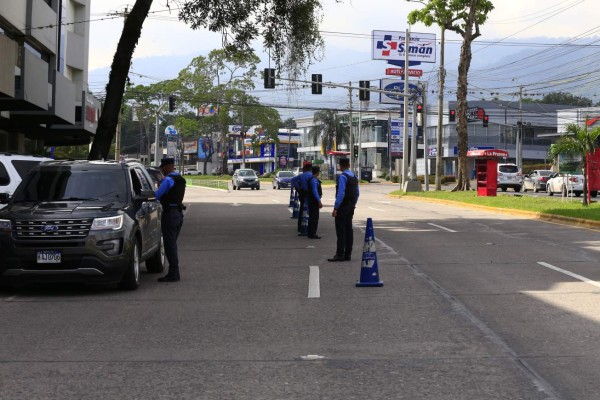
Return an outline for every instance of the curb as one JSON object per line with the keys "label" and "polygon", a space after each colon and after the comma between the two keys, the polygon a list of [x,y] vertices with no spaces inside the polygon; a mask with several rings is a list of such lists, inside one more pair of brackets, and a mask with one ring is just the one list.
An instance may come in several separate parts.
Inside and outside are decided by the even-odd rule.
{"label": "curb", "polygon": [[509,209],[486,206],[472,204],[455,201],[408,196],[388,195],[388,197],[400,199],[404,199],[414,201],[423,201],[433,203],[450,205],[473,209],[476,209],[510,215],[518,215],[549,222],[562,224],[566,225],[582,227],[595,230],[600,230],[600,221],[595,221],[572,217],[554,215],[550,214],[521,210]]}

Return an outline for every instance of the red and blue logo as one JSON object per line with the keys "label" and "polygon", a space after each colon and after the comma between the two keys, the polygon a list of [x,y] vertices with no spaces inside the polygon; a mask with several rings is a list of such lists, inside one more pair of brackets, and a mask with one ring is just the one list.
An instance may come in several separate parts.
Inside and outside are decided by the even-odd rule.
{"label": "red and blue logo", "polygon": [[393,51],[397,51],[399,42],[395,40],[392,40],[392,35],[384,35],[383,40],[379,41],[377,41],[376,48],[381,51],[381,55],[385,57],[389,57],[392,50]]}

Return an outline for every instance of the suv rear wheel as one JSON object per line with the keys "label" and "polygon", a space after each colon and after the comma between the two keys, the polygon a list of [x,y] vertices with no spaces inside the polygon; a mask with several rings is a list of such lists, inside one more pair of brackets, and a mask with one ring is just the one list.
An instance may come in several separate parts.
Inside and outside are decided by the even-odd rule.
{"label": "suv rear wheel", "polygon": [[159,247],[155,252],[150,258],[146,260],[146,268],[148,272],[153,273],[160,273],[164,271],[165,267],[165,257],[166,257],[164,249],[164,240],[161,234],[161,237]]}
{"label": "suv rear wheel", "polygon": [[119,288],[125,290],[135,290],[139,287],[140,260],[138,240],[136,239],[134,243],[130,264],[121,281],[119,284]]}

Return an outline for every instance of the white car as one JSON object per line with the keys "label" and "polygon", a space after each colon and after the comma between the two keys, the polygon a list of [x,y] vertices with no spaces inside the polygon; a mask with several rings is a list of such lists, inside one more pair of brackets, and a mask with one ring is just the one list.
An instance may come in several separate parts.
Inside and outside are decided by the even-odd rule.
{"label": "white car", "polygon": [[[549,196],[551,196],[555,193],[559,193],[565,196],[573,194],[578,197],[583,193],[584,176],[579,174],[572,174],[554,173],[549,178],[546,184],[546,191]],[[596,193],[595,192],[590,194],[595,197]]]}
{"label": "white car", "polygon": [[191,167],[189,168],[184,168],[184,175],[203,175],[195,167]]}
{"label": "white car", "polygon": [[[7,154],[0,154],[0,193],[4,194],[8,198],[12,197],[13,194],[18,185],[31,169],[43,161],[52,161],[51,158],[29,155]],[[0,209],[4,207],[6,205],[0,205]]]}
{"label": "white car", "polygon": [[516,164],[498,164],[497,171],[497,187],[501,189],[504,192],[506,192],[508,188],[512,188],[515,192],[519,192],[522,188],[523,180],[522,174],[520,170]]}

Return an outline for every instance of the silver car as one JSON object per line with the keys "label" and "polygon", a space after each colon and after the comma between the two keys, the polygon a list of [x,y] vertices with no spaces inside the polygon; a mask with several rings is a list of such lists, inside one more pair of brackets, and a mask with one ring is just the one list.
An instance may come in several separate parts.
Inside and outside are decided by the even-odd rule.
{"label": "silver car", "polygon": [[540,191],[546,191],[546,183],[549,178],[553,173],[551,170],[534,170],[528,174],[523,177],[523,191],[532,190],[534,193]]}
{"label": "silver car", "polygon": [[232,186],[233,190],[239,190],[243,187],[248,187],[254,190],[254,189],[259,190],[260,188],[260,182],[258,177],[253,169],[239,169],[234,172],[232,179]]}

